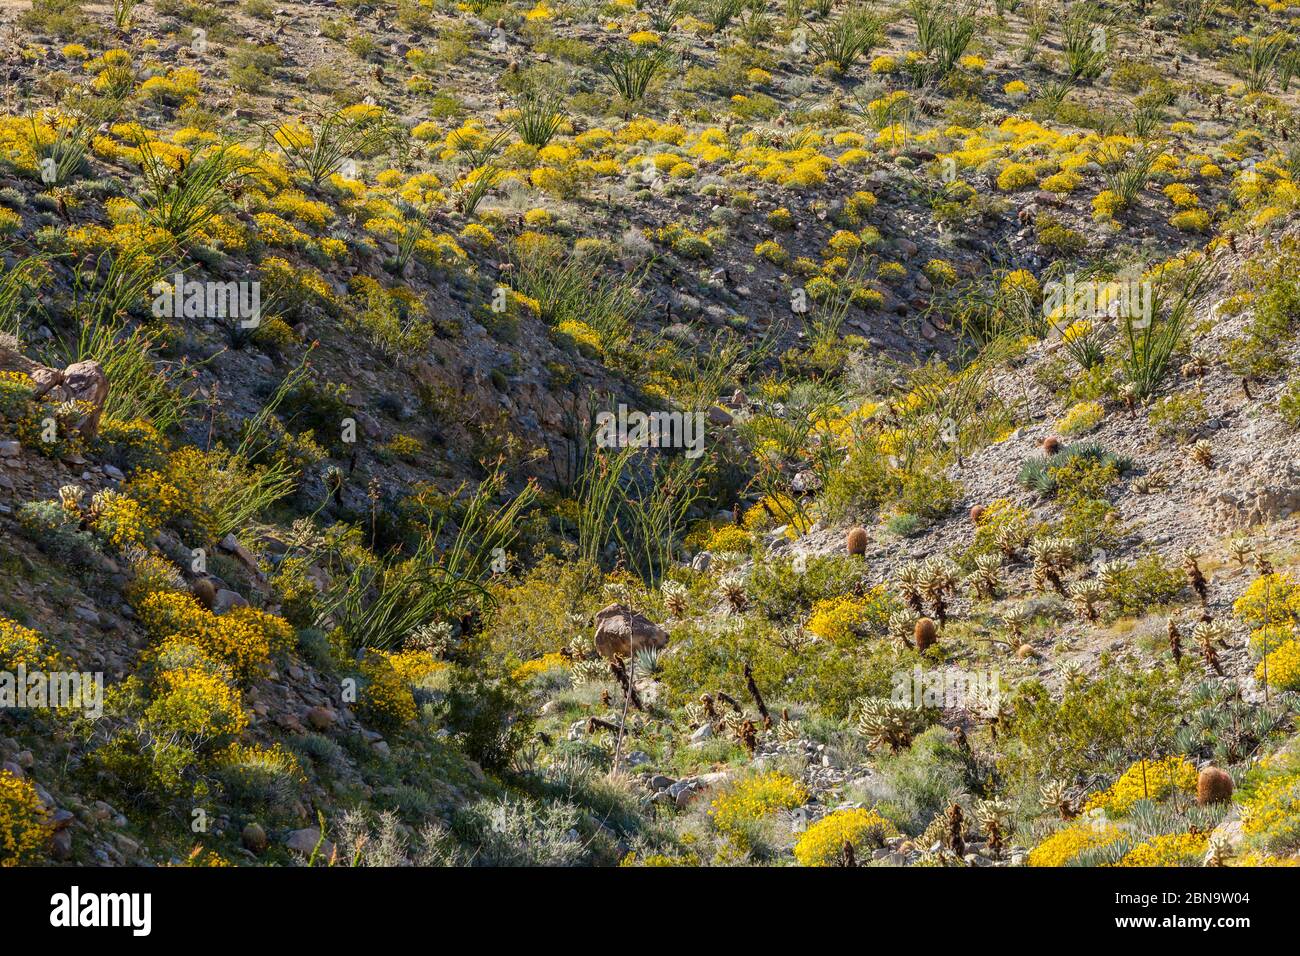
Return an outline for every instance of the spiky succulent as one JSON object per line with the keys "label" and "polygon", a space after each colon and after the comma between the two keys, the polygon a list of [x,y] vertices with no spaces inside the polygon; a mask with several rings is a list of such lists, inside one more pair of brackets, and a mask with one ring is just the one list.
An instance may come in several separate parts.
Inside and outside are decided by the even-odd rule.
{"label": "spiky succulent", "polygon": [[1043,784],[1040,789],[1040,804],[1044,810],[1057,813],[1061,819],[1069,819],[1075,815],[1074,802],[1070,795],[1069,788],[1063,780],[1053,779]]}
{"label": "spiky succulent", "polygon": [[975,816],[980,828],[988,839],[989,848],[995,856],[1000,856],[1008,834],[1012,817],[1010,808],[1000,797],[989,800],[978,800],[975,805]]}
{"label": "spiky succulent", "polygon": [[924,605],[922,597],[921,576],[921,570],[919,565],[913,562],[908,562],[900,567],[897,575],[896,582],[899,591],[908,607],[918,615],[924,612]]}
{"label": "spiky succulent", "polygon": [[1001,526],[995,534],[995,542],[998,548],[1005,557],[1010,560],[1015,558],[1019,549],[1023,547],[1028,537],[1028,529],[1018,523],[1012,523]]}
{"label": "spiky succulent", "polygon": [[1030,555],[1033,560],[1033,575],[1035,586],[1042,591],[1049,584],[1064,597],[1067,593],[1060,577],[1075,563],[1075,541],[1070,538],[1051,536],[1034,538],[1029,547]]}
{"label": "spiky succulent", "polygon": [[1069,595],[1076,605],[1081,615],[1090,622],[1094,622],[1098,619],[1097,605],[1105,596],[1103,587],[1100,582],[1094,579],[1086,579],[1072,583],[1068,589]]}
{"label": "spiky succulent", "polygon": [[571,679],[575,685],[600,682],[610,679],[610,672],[608,666],[602,658],[578,661],[570,670]]}
{"label": "spiky succulent", "polygon": [[1102,561],[1096,568],[1097,580],[1105,594],[1109,597],[1114,598],[1120,586],[1127,566],[1122,560]]}
{"label": "spiky succulent", "polygon": [[86,490],[82,486],[72,484],[61,486],[58,493],[61,506],[64,510],[75,514],[80,512],[82,504],[86,496]]}
{"label": "spiky succulent", "polygon": [[1248,538],[1243,535],[1234,535],[1229,543],[1229,552],[1239,566],[1244,565],[1247,559],[1253,553],[1253,547]]}
{"label": "spiky succulent", "polygon": [[994,598],[1001,584],[1002,555],[994,553],[976,556],[976,570],[966,579],[977,595],[990,598]]}
{"label": "spiky succulent", "polygon": [[1013,637],[1018,641],[1022,638],[1025,625],[1028,620],[1028,613],[1022,605],[1017,604],[1010,607],[1003,613],[1003,621]]}
{"label": "spiky succulent", "polygon": [[685,585],[677,581],[667,580],[662,583],[661,591],[663,596],[665,609],[670,616],[680,618],[685,616],[687,609],[687,598],[688,590]]}
{"label": "spiky succulent", "polygon": [[746,592],[744,579],[739,574],[729,573],[720,578],[718,585],[718,593],[723,597],[732,613],[742,613],[748,608],[748,598]]}
{"label": "spiky succulent", "polygon": [[908,704],[894,701],[888,698],[868,697],[858,701],[858,730],[873,748],[887,746],[895,753],[910,745],[915,736],[926,728],[928,721],[923,711]]}
{"label": "spiky succulent", "polygon": [[949,560],[941,558],[933,558],[925,560],[919,571],[919,583],[923,594],[930,602],[940,623],[945,622],[947,617],[946,599],[957,587],[960,581],[960,573],[957,567]]}
{"label": "spiky succulent", "polygon": [[1207,469],[1213,465],[1214,461],[1214,455],[1212,447],[1209,441],[1204,439],[1200,439],[1193,444],[1190,449],[1190,455],[1193,461],[1198,464]]}
{"label": "spiky succulent", "polygon": [[887,629],[890,636],[896,638],[905,644],[911,646],[917,615],[909,610],[900,609],[892,612],[887,620]]}

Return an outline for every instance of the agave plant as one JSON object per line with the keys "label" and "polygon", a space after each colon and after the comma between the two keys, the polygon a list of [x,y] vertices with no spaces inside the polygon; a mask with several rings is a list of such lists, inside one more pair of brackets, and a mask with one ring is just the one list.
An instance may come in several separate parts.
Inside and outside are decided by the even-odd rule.
{"label": "agave plant", "polygon": [[567,116],[561,106],[562,99],[559,93],[542,93],[531,91],[521,97],[515,104],[518,114],[513,121],[514,128],[523,142],[538,149],[545,147],[564,125]]}
{"label": "agave plant", "polygon": [[809,41],[811,47],[819,62],[828,63],[839,73],[846,73],[858,59],[869,53],[872,48],[879,44],[883,34],[880,19],[861,8],[855,8],[823,27],[814,31]]}
{"label": "agave plant", "polygon": [[633,105],[643,100],[653,79],[666,68],[672,59],[672,52],[663,46],[631,47],[620,45],[602,54],[597,61],[598,68],[626,104]]}

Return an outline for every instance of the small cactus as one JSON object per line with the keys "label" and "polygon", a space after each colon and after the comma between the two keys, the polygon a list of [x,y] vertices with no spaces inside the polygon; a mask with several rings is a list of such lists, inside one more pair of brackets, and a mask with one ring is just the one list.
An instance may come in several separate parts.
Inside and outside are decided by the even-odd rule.
{"label": "small cactus", "polygon": [[1231,776],[1225,771],[1217,767],[1209,766],[1199,772],[1197,780],[1197,803],[1203,806],[1209,804],[1227,802],[1232,796],[1234,789],[1234,784]]}
{"label": "small cactus", "polygon": [[865,554],[868,541],[867,533],[865,529],[861,527],[854,527],[847,532],[846,537],[846,545],[847,553],[852,556],[860,556]]}
{"label": "small cactus", "polygon": [[994,598],[1001,583],[1001,572],[1002,559],[999,554],[993,554],[979,555],[976,559],[976,569],[967,579],[977,595],[990,598]]}
{"label": "small cactus", "polygon": [[978,525],[986,511],[985,506],[977,504],[971,507],[969,512],[969,516],[972,523]]}
{"label": "small cactus", "polygon": [[1076,604],[1081,615],[1089,622],[1096,622],[1098,618],[1096,604],[1104,597],[1102,585],[1097,580],[1084,580],[1073,583],[1068,589],[1069,595]]}
{"label": "small cactus", "polygon": [[1206,439],[1200,439],[1191,446],[1190,454],[1193,461],[1207,469],[1211,468],[1214,463],[1214,456],[1211,444]]}
{"label": "small cactus", "polygon": [[1050,456],[1055,454],[1061,449],[1061,443],[1060,438],[1054,435],[1050,435],[1043,439],[1040,447],[1043,453]]}
{"label": "small cactus", "polygon": [[915,646],[918,651],[924,651],[935,644],[937,637],[937,631],[934,621],[927,617],[921,617],[915,622],[913,633]]}

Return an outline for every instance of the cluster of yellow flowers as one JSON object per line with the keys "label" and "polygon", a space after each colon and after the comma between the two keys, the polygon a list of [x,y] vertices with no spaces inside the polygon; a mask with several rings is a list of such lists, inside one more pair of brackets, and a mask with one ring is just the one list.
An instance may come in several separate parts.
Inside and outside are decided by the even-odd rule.
{"label": "cluster of yellow flowers", "polygon": [[31,671],[45,671],[59,669],[59,656],[49,648],[40,634],[34,630],[23,626],[8,618],[0,616],[0,670],[12,672],[22,666]]}
{"label": "cluster of yellow flowers", "polygon": [[897,828],[874,810],[856,808],[834,812],[818,820],[807,828],[794,847],[795,858],[801,865],[822,867],[836,865],[840,858],[845,844],[851,844],[855,852],[882,847],[885,839],[899,834]]}
{"label": "cluster of yellow flowers", "polygon": [[1176,755],[1157,760],[1141,760],[1130,766],[1112,786],[1091,796],[1085,806],[1085,810],[1103,809],[1114,814],[1125,814],[1134,804],[1143,799],[1158,800],[1176,791],[1191,793],[1196,789],[1197,768],[1183,756]]}
{"label": "cluster of yellow flowers", "polygon": [[29,865],[37,860],[51,833],[51,828],[47,813],[31,783],[6,771],[0,771],[0,867]]}
{"label": "cluster of yellow flowers", "polygon": [[1208,846],[1209,833],[1176,833],[1157,836],[1132,848],[1116,865],[1123,867],[1193,866],[1200,865]]}
{"label": "cluster of yellow flowers", "polygon": [[715,798],[710,807],[709,814],[715,828],[743,849],[748,846],[747,827],[780,810],[796,809],[807,801],[808,793],[798,781],[781,773],[773,771],[746,778],[731,789]]}
{"label": "cluster of yellow flowers", "polygon": [[1121,839],[1125,833],[1113,824],[1096,825],[1091,821],[1081,821],[1059,830],[1039,843],[1028,855],[1027,864],[1032,867],[1062,867],[1083,851],[1102,847]]}

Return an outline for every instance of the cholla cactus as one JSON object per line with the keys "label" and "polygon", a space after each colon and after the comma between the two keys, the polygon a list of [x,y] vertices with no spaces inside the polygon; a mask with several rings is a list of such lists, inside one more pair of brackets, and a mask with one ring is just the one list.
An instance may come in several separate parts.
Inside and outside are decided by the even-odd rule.
{"label": "cholla cactus", "polygon": [[1097,603],[1104,598],[1104,590],[1101,584],[1096,580],[1089,579],[1076,582],[1068,587],[1069,595],[1075,603],[1081,615],[1089,622],[1095,622],[1098,618]]}
{"label": "cholla cactus", "polygon": [[995,597],[1001,583],[1002,556],[998,554],[986,554],[977,556],[976,561],[976,569],[967,579],[977,595],[990,598]]}
{"label": "cholla cactus", "polygon": [[1186,378],[1195,378],[1199,382],[1208,371],[1210,364],[1209,358],[1203,352],[1195,351],[1181,367],[1181,374]]}
{"label": "cholla cactus", "polygon": [[906,645],[911,646],[917,617],[913,612],[899,609],[891,613],[887,622],[888,633]]}
{"label": "cholla cactus", "polygon": [[1207,603],[1208,595],[1208,589],[1206,579],[1199,567],[1199,553],[1189,547],[1183,551],[1183,568],[1189,585],[1197,595],[1203,607]]}
{"label": "cholla cactus", "polygon": [[1224,672],[1215,645],[1225,642],[1229,632],[1227,626],[1218,620],[1202,620],[1193,628],[1192,637],[1197,643],[1206,662],[1219,676],[1223,676]]}
{"label": "cholla cactus", "polygon": [[1061,596],[1066,596],[1066,591],[1060,576],[1074,564],[1074,539],[1059,537],[1039,537],[1030,542],[1030,554],[1034,562],[1033,575],[1035,586],[1040,590],[1045,590],[1045,585],[1050,584]]}
{"label": "cholla cactus", "polygon": [[1063,781],[1054,779],[1042,785],[1040,789],[1040,803],[1043,809],[1057,813],[1062,820],[1069,820],[1076,816],[1078,812],[1073,800],[1069,794],[1067,786]]}
{"label": "cholla cactus", "polygon": [[1211,444],[1206,439],[1200,439],[1191,446],[1190,453],[1192,460],[1208,470],[1214,464],[1214,456]]}
{"label": "cholla cactus", "polygon": [[662,583],[661,591],[663,596],[665,609],[669,615],[675,618],[684,618],[687,608],[687,587],[680,582],[667,580]]}
{"label": "cholla cactus", "polygon": [[718,583],[718,592],[727,602],[730,612],[737,614],[742,613],[748,608],[748,600],[743,579],[740,575],[732,573],[723,576]]}
{"label": "cholla cactus", "polygon": [[425,651],[441,657],[450,647],[452,636],[452,626],[445,622],[431,622],[420,626],[411,632],[404,640],[404,647],[409,650]]}
{"label": "cholla cactus", "polygon": [[1167,620],[1167,637],[1170,648],[1176,663],[1180,662],[1182,657],[1182,651],[1181,634],[1175,619],[1172,617]]}
{"label": "cholla cactus", "polygon": [[86,495],[86,491],[82,486],[69,484],[61,487],[58,493],[61,506],[65,511],[74,514],[80,514],[82,505]]}
{"label": "cholla cactus", "polygon": [[1000,798],[989,800],[979,800],[975,806],[975,815],[981,829],[987,838],[989,847],[996,858],[1001,856],[1008,830],[1011,814],[1009,806]]}
{"label": "cholla cactus", "polygon": [[995,534],[995,543],[1003,555],[1009,560],[1014,560],[1020,548],[1023,547],[1028,537],[1028,529],[1018,522],[1001,526]]}
{"label": "cholla cactus", "polygon": [[1167,486],[1167,481],[1163,473],[1159,471],[1153,471],[1147,474],[1136,477],[1131,484],[1132,490],[1139,494],[1152,494],[1164,490]]}
{"label": "cholla cactus", "polygon": [[1226,866],[1235,853],[1230,840],[1226,834],[1220,833],[1215,833],[1210,836],[1203,863],[1207,867],[1219,867]]}
{"label": "cholla cactus", "polygon": [[571,678],[574,684],[596,683],[610,679],[610,672],[608,666],[603,659],[595,659],[579,661],[570,670]]}
{"label": "cholla cactus", "polygon": [[1244,566],[1246,559],[1253,553],[1253,547],[1250,543],[1248,538],[1242,535],[1236,535],[1229,541],[1229,552],[1239,566]]}
{"label": "cholla cactus", "polygon": [[1096,568],[1097,580],[1107,597],[1114,599],[1119,589],[1127,566],[1120,560],[1102,562]]}
{"label": "cholla cactus", "polygon": [[946,599],[948,594],[955,590],[959,582],[959,572],[954,564],[946,559],[927,559],[919,570],[919,581],[921,589],[934,608],[935,616],[941,625],[946,623],[947,617]]}
{"label": "cholla cactus", "polygon": [[798,723],[790,719],[788,712],[784,709],[775,727],[775,733],[779,741],[791,741],[799,738],[800,734],[800,728]]}
{"label": "cholla cactus", "polygon": [[690,702],[685,707],[685,713],[688,724],[692,727],[700,727],[706,724],[711,724],[713,719],[708,709],[703,703],[695,702]]}
{"label": "cholla cactus", "polygon": [[899,569],[897,577],[897,586],[899,591],[908,607],[917,615],[924,613],[924,604],[922,598],[920,566],[913,562],[908,562]]}
{"label": "cholla cactus", "polygon": [[858,704],[858,729],[872,747],[889,746],[892,752],[897,752],[910,745],[915,736],[925,727],[926,721],[924,716],[917,708],[885,698],[861,698]]}
{"label": "cholla cactus", "polygon": [[1010,607],[1003,613],[1003,621],[1012,636],[1016,641],[1020,641],[1023,637],[1024,628],[1029,616],[1023,606],[1017,604]]}

